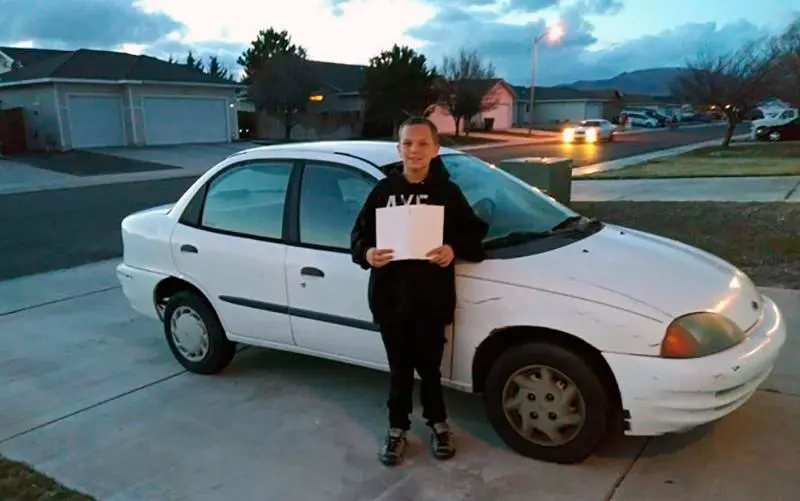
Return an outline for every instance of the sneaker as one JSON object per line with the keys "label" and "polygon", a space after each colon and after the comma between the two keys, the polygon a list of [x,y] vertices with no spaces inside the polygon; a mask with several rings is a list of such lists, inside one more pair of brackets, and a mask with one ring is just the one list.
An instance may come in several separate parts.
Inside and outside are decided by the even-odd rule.
{"label": "sneaker", "polygon": [[407,443],[406,432],[397,428],[391,428],[386,435],[384,443],[379,455],[380,462],[387,466],[394,466],[400,464],[403,460],[405,450]]}
{"label": "sneaker", "polygon": [[432,425],[431,444],[432,454],[438,459],[450,459],[456,454],[452,431],[447,423],[436,423]]}

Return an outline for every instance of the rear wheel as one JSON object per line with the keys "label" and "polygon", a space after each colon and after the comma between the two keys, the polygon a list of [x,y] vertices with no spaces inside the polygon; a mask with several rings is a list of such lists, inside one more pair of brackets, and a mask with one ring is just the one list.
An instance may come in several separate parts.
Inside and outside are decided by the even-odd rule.
{"label": "rear wheel", "polygon": [[184,368],[191,372],[202,374],[215,374],[226,368],[235,356],[235,344],[227,338],[220,322],[213,309],[204,298],[191,291],[181,291],[171,297],[165,309],[163,323],[167,342],[173,355]]}
{"label": "rear wheel", "polygon": [[578,354],[558,345],[542,342],[535,342],[510,348],[495,361],[488,375],[484,393],[484,403],[488,417],[496,432],[511,449],[522,455],[543,461],[566,464],[581,462],[594,452],[609,431],[610,399],[600,374]]}

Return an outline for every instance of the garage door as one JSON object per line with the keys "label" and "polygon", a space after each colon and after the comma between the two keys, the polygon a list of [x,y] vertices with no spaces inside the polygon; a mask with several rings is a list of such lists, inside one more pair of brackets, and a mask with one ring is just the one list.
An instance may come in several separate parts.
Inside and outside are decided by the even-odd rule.
{"label": "garage door", "polygon": [[145,97],[143,103],[145,122],[145,139],[147,144],[153,145],[228,142],[229,138],[227,121],[228,115],[226,99],[184,98],[162,97]]}
{"label": "garage door", "polygon": [[500,130],[507,129],[511,127],[513,120],[512,109],[509,103],[498,104],[496,109],[491,111],[489,115],[495,117],[494,128]]}
{"label": "garage door", "polygon": [[595,103],[589,102],[586,106],[586,118],[588,119],[599,118],[603,118],[603,107],[601,103]]}
{"label": "garage door", "polygon": [[81,148],[119,146],[126,145],[124,133],[122,103],[121,98],[117,96],[99,96],[69,95],[68,100],[68,114],[73,148]]}

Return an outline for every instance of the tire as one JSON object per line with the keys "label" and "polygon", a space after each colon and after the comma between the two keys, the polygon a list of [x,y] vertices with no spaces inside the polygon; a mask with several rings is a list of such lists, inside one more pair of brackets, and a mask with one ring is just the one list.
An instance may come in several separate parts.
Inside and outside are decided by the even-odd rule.
{"label": "tire", "polygon": [[[495,431],[510,449],[526,457],[553,463],[572,464],[581,462],[591,455],[609,433],[611,399],[600,374],[596,371],[579,355],[561,346],[544,342],[535,342],[507,349],[493,364],[488,375],[483,396],[486,413]],[[562,430],[567,439],[561,444],[542,443],[548,439],[534,427],[539,443],[526,437],[511,423],[512,419],[521,424],[519,411],[508,411],[513,417],[508,419],[504,405],[505,395],[520,394],[510,390],[517,385],[511,381],[515,374],[531,366],[544,366],[557,373],[570,379],[578,391],[578,395],[571,401],[578,414],[583,414],[581,425],[566,425]],[[529,397],[521,402],[529,416],[537,418],[536,423],[551,423],[544,415],[545,411],[550,416],[565,416],[568,410],[548,408],[548,398],[553,395],[557,401],[558,393],[550,393],[546,390],[537,389],[534,402]],[[556,388],[559,392],[565,388]]]}
{"label": "tire", "polygon": [[781,136],[780,132],[776,131],[772,131],[768,136],[769,141],[773,142],[777,142],[781,140]]}
{"label": "tire", "polygon": [[614,133],[610,133],[608,138],[608,142],[614,142],[615,138],[614,139],[615,134]]}
{"label": "tire", "polygon": [[[183,291],[174,295],[169,301],[165,309],[163,325],[167,342],[173,355],[182,366],[187,370],[194,373],[207,375],[219,373],[229,365],[235,354],[236,344],[227,338],[217,315],[206,299],[191,291]],[[207,347],[195,358],[184,353],[172,333],[171,325],[174,319],[178,324],[190,327],[193,331],[198,328],[203,331]]]}

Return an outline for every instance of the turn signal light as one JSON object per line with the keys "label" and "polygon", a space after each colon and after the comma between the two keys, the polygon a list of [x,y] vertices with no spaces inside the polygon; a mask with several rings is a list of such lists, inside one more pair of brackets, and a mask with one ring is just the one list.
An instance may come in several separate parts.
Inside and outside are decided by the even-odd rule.
{"label": "turn signal light", "polygon": [[700,346],[695,336],[682,326],[677,324],[671,324],[668,328],[661,344],[661,356],[667,358],[692,358],[698,351]]}

